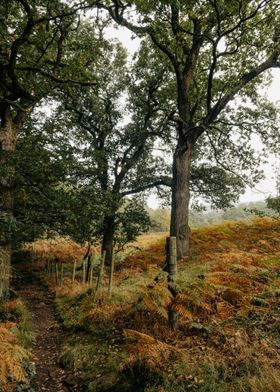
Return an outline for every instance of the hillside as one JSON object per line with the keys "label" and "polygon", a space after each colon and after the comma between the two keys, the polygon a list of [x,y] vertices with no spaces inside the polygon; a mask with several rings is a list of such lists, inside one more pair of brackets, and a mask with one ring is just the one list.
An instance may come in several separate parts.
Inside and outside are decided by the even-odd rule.
{"label": "hillside", "polygon": [[[191,250],[192,256],[179,264],[178,275],[174,287],[176,294],[172,296],[168,289],[167,274],[160,271],[164,261],[164,234],[143,235],[134,247],[137,251],[116,263],[112,296],[108,295],[108,270],[104,275],[103,284],[97,296],[94,289],[99,267],[95,265],[93,286],[82,282],[82,270],[77,269],[77,275],[74,281],[72,275],[73,260],[81,258],[82,250],[78,245],[64,241],[40,242],[35,243],[37,255],[32,267],[35,274],[30,283],[25,279],[25,288],[18,286],[17,291],[22,296],[27,290],[28,298],[42,292],[47,298],[46,283],[51,291],[56,290],[56,310],[61,326],[54,329],[48,322],[38,329],[36,318],[32,331],[36,331],[38,341],[57,338],[62,339],[61,353],[58,346],[55,351],[63,370],[52,370],[63,375],[63,383],[70,391],[121,392],[141,391],[150,392],[177,392],[181,391],[216,392],[255,392],[280,391],[279,342],[280,319],[279,315],[280,281],[280,220],[264,218],[248,222],[235,222],[192,230]],[[24,385],[33,372],[28,351],[20,347],[29,347],[33,338],[25,309],[18,299],[1,307],[0,336],[2,344],[1,382],[5,391],[15,391],[17,383]],[[64,264],[64,276],[57,280],[56,271],[44,270],[44,259],[48,263],[51,256]],[[37,348],[38,342],[34,349],[36,354],[43,352],[36,361],[42,374],[47,371],[47,351]],[[175,312],[177,320],[175,331],[168,327],[168,312]],[[36,317],[40,320],[40,310],[46,301],[38,300],[39,308]],[[28,264],[22,263],[20,268],[27,277]],[[40,375],[34,380],[37,387],[44,380]],[[33,313],[32,303],[28,299],[26,304]]]}
{"label": "hillside", "polygon": [[[233,223],[194,230],[192,234],[192,258],[180,264],[176,285],[177,295],[172,299],[167,289],[166,275],[158,271],[164,260],[164,244],[163,240],[128,257],[122,264],[118,265],[112,299],[108,299],[105,287],[97,305],[93,306],[91,292],[82,291],[80,286],[73,287],[70,282],[57,290],[58,310],[65,328],[70,332],[62,354],[62,360],[65,366],[73,370],[75,383],[90,391],[159,391],[174,392],[186,390],[195,391],[246,391],[263,392],[280,390],[279,347],[280,247],[279,220],[259,219],[249,223]],[[170,308],[178,313],[177,329],[173,332],[168,328],[167,313]]]}
{"label": "hillside", "polygon": [[[194,228],[207,226],[215,224],[222,224],[229,221],[241,221],[250,220],[255,216],[265,216],[270,217],[275,215],[275,209],[267,208],[267,202],[263,201],[255,202],[240,203],[232,207],[221,209],[210,209],[209,206],[206,210],[198,211],[194,209],[190,209],[189,220],[190,227]],[[166,209],[154,209],[148,208],[148,212],[152,223],[152,231],[161,232],[169,230],[170,224],[170,210]]]}

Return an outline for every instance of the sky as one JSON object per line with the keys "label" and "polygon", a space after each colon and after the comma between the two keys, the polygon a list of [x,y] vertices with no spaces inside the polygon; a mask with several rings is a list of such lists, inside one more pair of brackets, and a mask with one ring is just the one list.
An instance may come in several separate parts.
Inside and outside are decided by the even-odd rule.
{"label": "sky", "polygon": [[[252,201],[258,201],[263,200],[270,195],[276,195],[276,182],[275,178],[277,170],[280,171],[280,152],[279,155],[271,157],[268,163],[263,168],[265,175],[265,179],[258,183],[254,189],[247,187],[245,193],[240,198],[240,202],[244,203]],[[125,28],[119,27],[117,28],[109,28],[107,31],[108,38],[116,38],[120,40],[131,56],[138,48],[141,41],[137,38],[132,39],[132,33]],[[280,69],[274,69],[272,72],[272,83],[267,92],[268,98],[275,102],[280,101]],[[151,208],[157,208],[159,204],[155,196],[151,195],[148,200],[148,203]]]}
{"label": "sky", "polygon": [[[271,194],[274,195],[276,194],[276,179],[275,177],[280,168],[280,151],[278,156],[271,157],[268,164],[264,166],[264,170],[266,179],[257,184],[256,189],[247,188],[246,193],[240,197],[240,201],[242,202],[263,200],[264,199]],[[272,72],[273,80],[271,85],[268,89],[267,94],[270,100],[274,102],[280,101],[280,69],[274,69]]]}

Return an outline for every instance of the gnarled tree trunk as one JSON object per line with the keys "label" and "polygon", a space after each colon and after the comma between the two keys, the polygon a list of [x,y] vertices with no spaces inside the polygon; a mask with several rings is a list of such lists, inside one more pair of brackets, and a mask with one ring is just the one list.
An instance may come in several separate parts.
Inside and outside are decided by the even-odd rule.
{"label": "gnarled tree trunk", "polygon": [[12,249],[11,244],[11,226],[13,223],[13,216],[14,196],[13,191],[14,175],[14,171],[11,159],[15,151],[16,145],[16,127],[15,127],[11,116],[8,109],[2,115],[0,131],[0,212],[0,298],[7,296],[9,289],[9,284],[11,272],[11,253]]}

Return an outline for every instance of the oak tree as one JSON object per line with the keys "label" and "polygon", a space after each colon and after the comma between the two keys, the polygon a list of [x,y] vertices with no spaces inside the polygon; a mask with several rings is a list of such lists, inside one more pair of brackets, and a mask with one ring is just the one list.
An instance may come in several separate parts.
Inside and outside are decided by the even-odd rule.
{"label": "oak tree", "polygon": [[[254,109],[256,116],[253,122],[245,123],[251,108],[256,109],[260,92],[258,88],[265,80],[267,70],[280,67],[279,0],[244,1],[240,0],[229,2],[222,0],[168,0],[161,2],[149,0],[137,0],[129,1],[109,0],[96,2],[98,7],[107,11],[115,22],[129,29],[140,37],[148,36],[154,45],[168,60],[176,82],[176,109],[170,113],[170,117],[177,125],[177,144],[173,158],[172,209],[170,234],[177,237],[177,252],[179,259],[189,254],[188,216],[190,196],[190,178],[192,157],[199,144],[202,157],[204,153],[204,145],[210,144],[218,157],[222,155],[223,147],[221,140],[229,142],[229,146],[234,146],[236,129],[240,130],[241,144],[246,151],[251,139],[251,135],[255,132],[266,141],[273,137],[268,126],[257,127],[258,119],[263,113]],[[243,157],[242,151],[240,151],[241,162]]]}
{"label": "oak tree", "polygon": [[[14,199],[14,169],[10,162],[16,148],[17,135],[30,111],[58,85],[66,83],[86,83],[87,78],[83,62],[83,57],[72,40],[72,46],[66,55],[67,42],[70,36],[74,34],[79,24],[78,11],[88,7],[83,4],[58,0],[51,1],[45,0],[36,1],[30,0],[14,0],[8,1],[0,0],[0,26],[1,31],[0,38],[0,158],[1,162],[0,205],[0,298],[8,293],[10,270],[11,240],[11,229],[14,223],[13,211]],[[90,52],[91,59],[87,57],[87,61],[93,60]],[[78,65],[81,71],[77,74]]]}

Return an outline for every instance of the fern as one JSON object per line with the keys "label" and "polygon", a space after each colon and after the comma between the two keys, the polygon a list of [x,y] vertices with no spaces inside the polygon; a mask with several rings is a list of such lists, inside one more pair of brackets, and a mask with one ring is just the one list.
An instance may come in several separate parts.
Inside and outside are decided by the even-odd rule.
{"label": "fern", "polygon": [[139,285],[138,300],[135,306],[139,309],[145,310],[151,313],[155,313],[164,319],[168,319],[168,308],[172,301],[172,295],[168,287],[168,277],[167,273],[162,272],[157,282],[155,284],[155,279],[158,275],[158,270],[149,269],[146,276]]}
{"label": "fern", "polygon": [[141,364],[151,369],[163,369],[164,367],[171,357],[171,355],[173,359],[174,357],[181,358],[183,357],[183,352],[179,349],[173,346],[163,342],[147,334],[135,330],[126,329],[124,332],[124,336],[126,340],[126,348],[129,354],[126,360],[122,364],[122,368],[128,367],[132,367],[135,363]]}
{"label": "fern", "polygon": [[9,388],[9,384],[18,383],[16,384],[24,383],[28,380],[25,372],[22,366],[22,363],[28,360],[28,352],[19,345],[15,336],[12,332],[16,325],[15,323],[5,323],[0,325],[0,381],[3,387],[3,390],[14,390]]}

